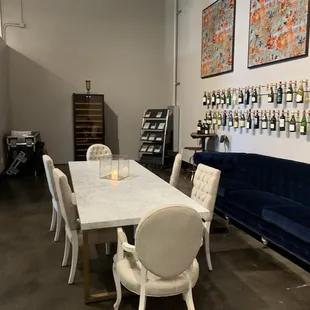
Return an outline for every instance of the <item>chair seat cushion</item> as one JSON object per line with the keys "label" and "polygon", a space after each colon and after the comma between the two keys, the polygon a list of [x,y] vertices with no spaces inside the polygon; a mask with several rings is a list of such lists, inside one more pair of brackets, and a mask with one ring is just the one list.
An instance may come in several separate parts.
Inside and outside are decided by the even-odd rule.
{"label": "chair seat cushion", "polygon": [[286,198],[272,194],[267,192],[256,190],[236,190],[234,191],[230,191],[226,193],[225,198],[229,202],[247,211],[256,216],[262,217],[262,213],[265,208],[272,208],[272,207],[276,208],[280,206],[298,207],[302,207],[302,204]]}
{"label": "chair seat cushion", "polygon": [[[166,279],[160,278],[148,271],[147,273],[146,292],[147,296],[159,297],[172,296],[184,293],[188,291],[188,281],[186,273],[181,273],[178,277],[171,279]],[[121,283],[129,290],[137,294],[140,294],[140,283],[141,263],[135,260],[132,255],[126,254],[123,260],[116,261],[116,256],[114,256],[114,260],[116,267],[117,272],[120,277]],[[199,264],[195,258],[193,265],[191,277],[192,279],[192,286],[194,287],[197,283],[199,272]]]}
{"label": "chair seat cushion", "polygon": [[244,190],[242,189],[251,190],[255,190],[256,188],[252,185],[248,183],[241,181],[236,180],[228,178],[222,178],[221,177],[218,191],[218,195],[221,197],[225,197],[225,196],[228,191],[237,190]]}
{"label": "chair seat cushion", "polygon": [[268,208],[263,211],[263,217],[267,222],[271,223],[287,232],[305,242],[310,243],[310,207],[299,207],[283,206],[275,209],[268,209]]}

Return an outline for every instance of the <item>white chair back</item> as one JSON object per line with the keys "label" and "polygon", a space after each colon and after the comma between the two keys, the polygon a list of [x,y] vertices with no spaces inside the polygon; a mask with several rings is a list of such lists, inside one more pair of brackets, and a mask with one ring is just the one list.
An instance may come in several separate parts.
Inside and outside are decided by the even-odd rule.
{"label": "white chair back", "polygon": [[46,176],[49,188],[49,190],[54,200],[58,201],[55,185],[53,173],[53,169],[55,168],[53,161],[51,157],[47,155],[43,155],[43,160]]}
{"label": "white chair back", "polygon": [[72,194],[70,186],[67,177],[60,169],[56,168],[53,172],[55,183],[56,190],[59,200],[59,204],[62,216],[64,219],[67,227],[71,230],[77,230],[79,226],[78,223],[78,215],[76,207],[72,202]]}
{"label": "white chair back", "polygon": [[136,231],[136,251],[138,259],[147,270],[162,278],[171,278],[179,275],[189,269],[197,255],[202,243],[203,226],[201,218],[197,212],[191,207],[179,205],[172,205],[155,209],[145,216],[141,220]]}
{"label": "white chair back", "polygon": [[181,168],[182,162],[182,153],[181,155],[180,153],[176,155],[173,166],[172,171],[171,178],[170,176],[170,181],[169,183],[176,188],[178,187],[179,180]]}
{"label": "white chair back", "polygon": [[211,167],[201,164],[199,164],[196,171],[193,183],[194,185],[192,191],[191,198],[204,207],[210,211],[211,216],[213,216],[215,202],[217,194],[221,171]]}
{"label": "white chair back", "polygon": [[94,144],[88,148],[86,156],[88,162],[89,161],[98,160],[103,156],[112,154],[110,148],[105,145],[101,144]]}

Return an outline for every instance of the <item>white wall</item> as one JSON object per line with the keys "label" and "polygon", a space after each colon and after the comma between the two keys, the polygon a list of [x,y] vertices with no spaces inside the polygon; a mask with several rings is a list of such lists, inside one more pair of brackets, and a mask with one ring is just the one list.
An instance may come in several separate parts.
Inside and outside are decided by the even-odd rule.
{"label": "white wall", "polygon": [[[92,79],[92,92],[104,93],[107,105],[106,126],[106,142],[114,151],[129,155],[137,159],[141,121],[144,110],[148,108],[164,107],[171,104],[171,74],[170,67],[171,58],[165,44],[171,42],[165,36],[165,0],[159,0],[37,0],[24,0],[25,29],[9,28],[7,34],[7,42],[10,47],[10,91],[12,110],[12,128],[26,130],[31,129],[40,131],[49,152],[57,163],[65,163],[73,158],[72,92],[85,92],[85,79]],[[19,0],[4,0],[4,21],[19,22]]]}
{"label": "white wall", "polygon": [[[180,0],[180,8],[182,12],[179,18],[179,74],[178,79],[181,84],[178,90],[178,103],[181,108],[181,147],[195,145],[194,141],[190,137],[190,133],[195,131],[197,120],[203,119],[206,109],[202,105],[203,90],[224,89],[231,87],[243,87],[247,85],[253,85],[266,84],[270,82],[296,80],[310,78],[310,57],[284,63],[251,70],[247,69],[247,59],[249,18],[249,10],[250,0],[237,0],[235,42],[235,69],[233,73],[202,80],[200,76],[201,36],[201,22],[202,10],[215,1],[211,0]],[[228,135],[231,141],[231,151],[240,151],[258,153],[301,161],[310,162],[310,139],[304,136],[287,138],[283,133],[278,138],[276,132],[269,135],[265,131],[262,135],[258,132],[254,135],[232,130],[223,132]],[[274,108],[264,102],[262,108],[270,110]],[[189,157],[191,153],[186,153],[185,160]],[[294,107],[288,106],[289,110]]]}
{"label": "white wall", "polygon": [[8,62],[7,47],[0,37],[0,172],[3,170],[4,166],[2,162],[4,155],[3,145],[2,141],[3,137],[7,134],[10,128],[10,118],[8,88]]}

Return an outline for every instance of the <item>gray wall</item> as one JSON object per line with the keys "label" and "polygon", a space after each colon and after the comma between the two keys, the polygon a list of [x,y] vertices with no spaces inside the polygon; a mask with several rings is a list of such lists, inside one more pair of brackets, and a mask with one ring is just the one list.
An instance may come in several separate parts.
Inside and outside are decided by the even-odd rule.
{"label": "gray wall", "polygon": [[[196,130],[197,119],[203,119],[206,110],[202,105],[202,96],[204,90],[222,89],[230,87],[243,87],[247,85],[257,85],[272,82],[295,80],[310,78],[310,57],[284,63],[251,70],[247,70],[247,63],[249,12],[250,0],[237,0],[235,43],[235,69],[233,73],[202,80],[200,76],[201,36],[201,22],[202,10],[211,4],[214,0],[180,0],[180,8],[182,12],[179,19],[179,75],[178,79],[181,83],[178,95],[178,103],[181,108],[181,147],[195,145],[194,141],[190,137],[190,133]],[[283,132],[278,138],[277,133],[268,134],[268,132],[252,134],[232,130],[223,132],[228,135],[231,141],[231,151],[242,151],[260,153],[278,157],[294,159],[300,161],[310,162],[310,142],[309,137],[292,135],[289,139]],[[273,106],[268,105],[265,98],[261,108],[271,110]],[[184,153],[186,161],[192,153]],[[287,109],[293,109],[293,105],[288,105]],[[304,105],[299,105],[298,109],[302,110]]]}
{"label": "gray wall", "polygon": [[[105,0],[24,0],[25,29],[9,28],[7,34],[7,43],[12,49],[9,54],[10,74],[9,73],[12,119],[12,128],[23,130],[31,129],[39,130],[50,154],[57,163],[65,163],[73,158],[72,92],[85,92],[85,79],[92,79],[92,92],[104,93],[107,106],[106,125],[106,143],[116,152],[129,155],[137,159],[141,121],[144,110],[151,107],[164,107],[171,104],[171,55],[168,48],[171,41],[165,36],[165,0],[115,0],[111,1]],[[4,21],[19,21],[19,1],[4,0]]]}
{"label": "gray wall", "polygon": [[0,172],[4,169],[3,161],[4,153],[2,139],[5,134],[9,131],[10,127],[9,99],[8,92],[8,52],[8,48],[0,37],[0,142]]}

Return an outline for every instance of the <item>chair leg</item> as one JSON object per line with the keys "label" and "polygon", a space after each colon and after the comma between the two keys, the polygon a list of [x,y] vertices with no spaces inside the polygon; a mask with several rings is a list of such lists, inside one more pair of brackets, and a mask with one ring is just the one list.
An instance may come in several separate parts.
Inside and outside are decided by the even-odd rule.
{"label": "chair leg", "polygon": [[59,240],[60,230],[61,230],[62,218],[60,210],[58,210],[57,212],[56,210],[57,215],[56,230],[54,240],[55,242]]}
{"label": "chair leg", "polygon": [[113,275],[115,283],[117,295],[117,299],[113,307],[114,307],[114,310],[118,310],[122,299],[122,295],[121,284],[119,276],[116,270],[116,268],[115,264],[113,264],[112,271],[113,271]]}
{"label": "chair leg", "polygon": [[56,219],[56,213],[57,213],[54,207],[52,207],[52,218],[50,227],[50,231],[53,231],[55,229]]}
{"label": "chair leg", "polygon": [[110,243],[105,243],[105,251],[107,256],[111,255],[111,248]]}
{"label": "chair leg", "polygon": [[145,294],[146,293],[140,295],[139,307],[138,310],[145,310],[146,306],[146,300],[147,298]]}
{"label": "chair leg", "polygon": [[70,250],[70,241],[67,235],[65,233],[65,246],[63,259],[62,264],[63,268],[65,266],[67,266],[68,262],[68,258]]}
{"label": "chair leg", "polygon": [[185,300],[187,307],[188,310],[195,310],[194,304],[193,302],[192,289],[189,290],[189,291],[183,294],[183,299]]}
{"label": "chair leg", "polygon": [[73,283],[76,271],[78,256],[78,239],[77,235],[72,237],[72,257],[71,268],[69,277],[68,284],[72,284]]}
{"label": "chair leg", "polygon": [[205,250],[207,262],[209,270],[210,271],[212,271],[213,270],[212,265],[210,251],[210,230],[211,222],[206,222],[205,225],[205,236],[204,240],[205,244]]}

